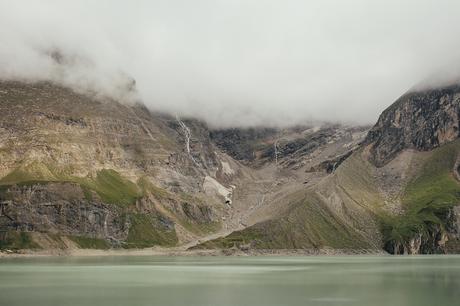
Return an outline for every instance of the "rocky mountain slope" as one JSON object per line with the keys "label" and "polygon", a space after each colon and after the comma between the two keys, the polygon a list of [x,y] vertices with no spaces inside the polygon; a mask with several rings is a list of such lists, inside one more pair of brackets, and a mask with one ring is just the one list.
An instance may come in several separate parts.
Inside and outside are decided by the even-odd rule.
{"label": "rocky mountain slope", "polygon": [[423,151],[431,150],[445,143],[453,141],[459,137],[460,94],[460,88],[457,84],[443,88],[413,92],[409,92],[403,96],[391,106],[383,112],[377,123],[368,134],[365,142],[372,143],[370,158],[375,165],[381,166],[393,159],[400,152],[405,149],[412,148]]}
{"label": "rocky mountain slope", "polygon": [[[316,128],[306,127],[293,130],[280,130],[262,139],[261,153],[255,147],[250,156],[258,156],[250,161],[233,156],[216,137],[225,131],[211,131],[200,121],[151,113],[142,104],[108,100],[87,93],[83,94],[49,83],[28,84],[19,82],[0,82],[0,110],[3,115],[0,121],[0,247],[13,249],[28,248],[88,248],[172,246],[191,246],[208,237],[224,235],[275,215],[286,208],[280,199],[308,184],[307,180],[324,175],[321,171],[317,174],[305,173],[300,169],[319,167],[319,162],[336,156],[335,152],[348,152],[365,134],[362,129],[338,127]],[[292,151],[298,154],[286,154],[284,149],[300,141]],[[227,141],[227,146],[241,148],[239,141]],[[279,152],[274,153],[274,142],[279,143]],[[317,140],[313,145],[308,142],[309,138]],[[256,144],[256,136],[248,139]]]}
{"label": "rocky mountain slope", "polygon": [[[80,93],[49,83],[28,83],[3,81],[0,88],[0,249],[146,248],[268,250],[303,249],[377,252],[383,249],[391,253],[435,253],[460,251],[460,221],[458,172],[460,143],[458,136],[460,89],[455,86],[406,94],[386,110],[373,128],[336,125],[306,125],[286,128],[211,129],[198,120],[150,112],[140,103],[105,99],[90,93]],[[136,90],[132,83],[126,90]]]}
{"label": "rocky mountain slope", "polygon": [[342,163],[336,170],[313,185],[306,187],[297,197],[287,196],[284,201],[293,203],[283,214],[219,239],[201,244],[200,248],[215,248],[241,246],[248,248],[329,248],[382,249],[394,254],[411,253],[435,253],[460,252],[460,213],[459,156],[460,142],[458,138],[460,91],[458,85],[444,88],[408,93],[384,111],[376,124],[359,147],[339,159]]}
{"label": "rocky mountain slope", "polygon": [[[181,119],[152,114],[140,104],[129,105],[113,101],[101,101],[49,83],[29,84],[14,82],[2,82],[0,90],[0,108],[3,115],[0,127],[0,167],[1,205],[0,227],[4,233],[4,245],[16,244],[17,233],[26,233],[37,246],[47,247],[97,244],[108,246],[141,247],[156,245],[170,246],[220,228],[226,204],[218,183],[212,180],[207,192],[203,191],[203,182],[211,175],[215,177],[228,175],[221,171],[227,157],[215,153],[201,122],[192,121],[187,127]],[[193,132],[196,143],[186,144],[187,132]]]}
{"label": "rocky mountain slope", "polygon": [[[382,114],[377,123],[367,136],[364,148],[369,151],[368,160],[382,171],[384,176],[380,185],[389,201],[399,206],[398,213],[383,217],[382,231],[385,237],[384,246],[391,253],[424,253],[459,252],[460,228],[460,210],[459,206],[460,194],[458,169],[459,153],[460,88],[457,84],[440,88],[422,90],[405,94],[386,110]],[[393,168],[389,164],[397,164]]]}

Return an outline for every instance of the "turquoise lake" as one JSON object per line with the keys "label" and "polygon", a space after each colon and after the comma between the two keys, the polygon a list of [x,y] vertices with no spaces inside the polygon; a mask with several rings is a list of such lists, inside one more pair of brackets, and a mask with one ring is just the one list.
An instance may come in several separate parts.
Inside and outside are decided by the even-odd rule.
{"label": "turquoise lake", "polygon": [[78,257],[14,258],[0,259],[0,305],[11,306],[41,305],[45,306],[60,305],[137,306],[150,305],[177,306],[235,306],[332,305],[371,306],[388,305],[441,306],[460,305],[460,256],[350,256],[328,257],[130,257]]}

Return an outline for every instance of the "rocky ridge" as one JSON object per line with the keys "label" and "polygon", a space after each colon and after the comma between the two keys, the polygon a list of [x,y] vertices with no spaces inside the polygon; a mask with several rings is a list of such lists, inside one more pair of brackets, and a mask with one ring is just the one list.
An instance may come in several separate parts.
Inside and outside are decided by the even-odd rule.
{"label": "rocky ridge", "polygon": [[459,137],[460,103],[460,87],[456,85],[442,88],[411,92],[404,95],[382,113],[376,124],[370,131],[366,139],[366,143],[372,144],[370,157],[373,163],[377,166],[382,166],[394,158],[404,149],[413,148],[419,150],[430,150],[448,142],[451,142]]}

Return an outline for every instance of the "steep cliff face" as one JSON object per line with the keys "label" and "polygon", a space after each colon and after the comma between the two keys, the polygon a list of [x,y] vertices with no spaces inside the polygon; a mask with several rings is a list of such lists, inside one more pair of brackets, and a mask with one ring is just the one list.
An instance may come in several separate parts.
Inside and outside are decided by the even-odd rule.
{"label": "steep cliff face", "polygon": [[261,151],[263,151],[266,147],[271,146],[270,141],[276,137],[279,131],[274,128],[248,128],[244,129],[232,128],[230,129],[218,129],[212,130],[210,136],[214,143],[222,150],[236,160],[244,162],[248,164],[255,161],[259,156]]}
{"label": "steep cliff face", "polygon": [[[157,245],[172,245],[178,242],[173,221],[159,212],[153,207],[146,206],[145,210],[128,209],[105,202],[94,194],[94,198],[89,198],[87,192],[77,184],[69,183],[53,183],[42,184],[18,185],[9,187],[2,194],[2,218],[0,218],[0,227],[5,230],[3,239],[7,240],[14,231],[29,233],[44,233],[57,245],[63,236],[69,239],[82,237],[96,241],[104,241],[103,245],[111,246],[126,247]],[[141,211],[144,218],[142,223],[144,234],[147,238],[141,239],[135,236],[136,227],[139,227],[139,218]]]}
{"label": "steep cliff face", "polygon": [[408,93],[404,95],[382,113],[377,123],[371,130],[366,139],[366,143],[372,144],[370,159],[376,166],[382,166],[392,159],[404,149],[413,148],[419,150],[430,150],[443,144],[454,140],[459,137],[460,103],[460,86],[457,85],[448,87]]}
{"label": "steep cliff face", "polygon": [[299,169],[307,165],[316,169],[327,170],[329,165],[338,164],[347,157],[350,152],[361,142],[369,128],[365,126],[359,127],[324,124],[320,126],[305,125],[288,128],[261,128],[239,129],[228,129],[212,130],[210,136],[212,140],[222,150],[235,159],[253,167],[259,168],[273,163],[282,168]]}
{"label": "steep cliff face", "polygon": [[[460,191],[458,179],[458,166],[459,154],[458,147],[460,108],[460,86],[455,85],[447,87],[411,92],[404,95],[382,113],[377,123],[370,131],[365,141],[369,153],[367,158],[378,167],[383,167],[408,150],[416,150],[414,154],[424,157],[419,160],[419,164],[412,164],[413,172],[398,196],[401,207],[398,215],[394,215],[383,217],[382,222],[383,226],[382,231],[385,237],[384,248],[391,253],[431,253],[454,252],[459,238],[456,227],[458,215],[455,208],[460,202]],[[411,160],[406,160],[407,164],[411,165]]]}

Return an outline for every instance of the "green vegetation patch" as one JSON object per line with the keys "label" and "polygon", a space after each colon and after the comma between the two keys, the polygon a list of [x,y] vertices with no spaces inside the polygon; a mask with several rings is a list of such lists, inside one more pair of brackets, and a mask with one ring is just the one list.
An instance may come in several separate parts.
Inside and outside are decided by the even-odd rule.
{"label": "green vegetation patch", "polygon": [[137,199],[141,197],[142,193],[136,184],[124,178],[116,171],[109,169],[104,169],[97,172],[96,178],[84,178],[82,179],[78,178],[74,179],[79,182],[85,192],[85,197],[91,197],[91,194],[88,189],[95,191],[105,203],[116,204],[122,206],[126,206],[134,203]]}
{"label": "green vegetation patch", "polygon": [[192,249],[229,249],[235,247],[240,247],[245,245],[249,245],[255,248],[265,249],[267,247],[263,247],[269,242],[266,241],[268,237],[267,237],[264,229],[263,228],[263,224],[259,224],[250,227],[240,231],[236,231],[225,237],[220,238],[213,240],[207,241],[196,246]]}
{"label": "green vegetation patch", "polygon": [[212,222],[194,223],[191,222],[187,220],[181,220],[180,224],[189,231],[196,234],[201,235],[214,233],[218,231],[222,228],[222,224],[221,223],[216,221]]}
{"label": "green vegetation patch", "polygon": [[67,236],[68,238],[77,244],[80,248],[87,249],[109,249],[110,245],[106,240],[98,238],[94,238],[82,236]]}
{"label": "green vegetation patch", "polygon": [[0,249],[4,250],[7,249],[13,250],[28,249],[38,249],[41,247],[34,242],[29,232],[5,231],[7,232],[0,232]]}
{"label": "green vegetation patch", "polygon": [[299,203],[284,217],[259,223],[243,230],[234,232],[228,236],[201,244],[196,248],[227,248],[238,247],[248,245],[252,248],[261,249],[300,249],[323,248],[327,247],[341,249],[364,249],[371,248],[364,238],[359,235],[351,228],[341,222],[329,211],[316,202],[317,200],[312,197],[307,201],[303,200]]}
{"label": "green vegetation patch", "polygon": [[166,190],[155,185],[146,177],[142,177],[138,180],[137,184],[139,187],[143,195],[150,194],[160,200],[163,199],[172,199],[173,195]]}
{"label": "green vegetation patch", "polygon": [[172,246],[176,245],[178,241],[175,230],[172,222],[161,216],[156,215],[138,214],[131,213],[126,216],[130,219],[131,226],[129,229],[128,238],[127,238],[125,247],[130,248],[144,248],[158,245],[161,246]]}
{"label": "green vegetation patch", "polygon": [[439,229],[444,232],[450,209],[460,203],[460,185],[454,177],[452,173],[459,152],[460,142],[456,142],[443,146],[433,151],[431,156],[426,162],[420,171],[418,176],[411,181],[406,188],[403,198],[403,206],[405,210],[404,214],[400,216],[382,216],[382,231],[384,235],[386,246],[393,246],[399,244],[405,244],[417,235],[429,236],[435,231]]}
{"label": "green vegetation patch", "polygon": [[336,171],[335,174],[337,179],[336,183],[333,181],[340,188],[344,195],[344,197],[369,210],[375,212],[381,210],[384,202],[379,193],[372,169],[373,167],[363,156],[362,150],[359,150],[344,161]]}
{"label": "green vegetation patch", "polygon": [[43,182],[56,181],[60,179],[53,173],[51,169],[45,165],[39,162],[35,161],[28,164],[24,164],[15,169],[10,173],[1,179],[0,182],[1,185],[8,185],[24,183],[33,182]]}
{"label": "green vegetation patch", "polygon": [[87,200],[93,200],[92,191],[96,192],[104,202],[122,206],[126,206],[135,203],[136,200],[142,196],[142,190],[134,183],[120,175],[117,171],[110,169],[104,169],[97,172],[95,177],[77,177],[69,175],[72,169],[58,169],[40,162],[36,161],[20,166],[4,177],[0,181],[0,186],[12,185],[16,184],[20,185],[41,184],[52,182],[70,182],[80,184]]}
{"label": "green vegetation patch", "polygon": [[203,235],[212,233],[216,232],[222,228],[222,223],[218,221],[212,221],[211,212],[211,205],[205,202],[205,200],[201,198],[191,194],[181,192],[179,200],[181,201],[181,206],[186,218],[180,216],[180,224],[189,231],[198,235]]}

